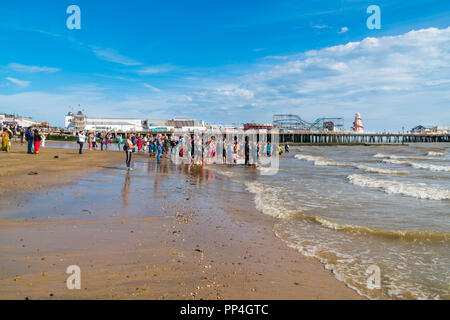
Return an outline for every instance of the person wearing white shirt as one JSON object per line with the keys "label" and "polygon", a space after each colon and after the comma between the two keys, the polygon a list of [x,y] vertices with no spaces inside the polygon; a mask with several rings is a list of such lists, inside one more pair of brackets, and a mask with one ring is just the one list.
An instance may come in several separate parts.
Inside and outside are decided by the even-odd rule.
{"label": "person wearing white shirt", "polygon": [[86,137],[83,131],[80,131],[78,134],[78,139],[77,141],[79,145],[79,154],[83,154],[82,153],[83,146],[86,140]]}

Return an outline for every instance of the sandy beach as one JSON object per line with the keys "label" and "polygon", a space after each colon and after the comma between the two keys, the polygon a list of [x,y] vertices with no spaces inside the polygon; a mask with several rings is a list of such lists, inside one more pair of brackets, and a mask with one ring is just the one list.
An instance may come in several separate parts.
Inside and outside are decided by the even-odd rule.
{"label": "sandy beach", "polygon": [[[276,238],[273,231],[274,219],[255,210],[251,194],[242,186],[220,176],[213,169],[173,165],[166,160],[159,166],[149,156],[138,154],[133,159],[135,171],[126,173],[123,152],[86,152],[81,157],[76,150],[43,148],[40,155],[26,155],[25,148],[15,146],[10,154],[0,153],[0,182],[2,189],[0,219],[0,299],[269,299],[363,299],[357,293],[338,280],[316,260],[305,257]],[[66,286],[66,267],[77,264],[81,269],[81,290],[68,290]]]}

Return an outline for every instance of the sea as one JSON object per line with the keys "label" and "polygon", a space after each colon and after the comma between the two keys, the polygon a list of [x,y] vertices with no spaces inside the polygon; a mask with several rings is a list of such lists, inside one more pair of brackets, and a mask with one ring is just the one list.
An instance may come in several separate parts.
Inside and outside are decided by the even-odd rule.
{"label": "sea", "polygon": [[291,147],[290,152],[282,155],[277,175],[254,175],[254,170],[236,170],[227,166],[218,166],[219,173],[245,186],[246,190],[252,194],[256,208],[262,213],[275,218],[274,233],[288,246],[297,250],[301,254],[317,259],[340,280],[363,296],[372,299],[450,299],[450,144],[426,144],[354,146],[313,146]]}

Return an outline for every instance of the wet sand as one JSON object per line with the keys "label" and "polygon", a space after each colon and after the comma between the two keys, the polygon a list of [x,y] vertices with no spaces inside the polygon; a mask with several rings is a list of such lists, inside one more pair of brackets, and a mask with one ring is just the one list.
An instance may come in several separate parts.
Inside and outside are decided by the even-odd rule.
{"label": "wet sand", "polygon": [[103,169],[116,163],[124,158],[123,153],[109,153],[84,150],[83,156],[78,154],[78,150],[70,149],[61,149],[41,148],[40,153],[36,155],[27,154],[27,149],[25,145],[13,145],[12,150],[8,153],[0,152],[0,178],[2,190],[2,196],[0,199],[0,205],[4,206],[10,204],[19,199],[21,195],[32,192],[53,187],[70,182],[78,178],[82,174]]}
{"label": "wet sand", "polygon": [[[13,168],[8,175],[9,179],[0,179],[3,191],[6,185],[12,191],[23,181],[32,181],[27,171],[39,171],[39,188],[33,187],[22,193],[27,200],[12,199],[9,206],[3,205],[0,214],[0,298],[5,299],[359,299],[363,298],[339,281],[316,260],[302,256],[296,251],[285,246],[273,233],[273,219],[260,213],[254,208],[252,198],[242,186],[220,176],[212,170],[186,166],[176,166],[165,161],[160,167],[145,155],[134,156],[134,171],[128,174],[124,169],[122,153],[87,152],[85,158],[96,165],[87,166],[78,160],[74,150],[52,150],[36,157],[33,163],[21,164],[19,154],[1,155],[1,163],[14,157],[21,168]],[[81,290],[68,290],[66,286],[66,267],[77,264],[81,269]],[[54,167],[53,154],[60,154],[60,164],[65,170],[49,170],[46,166]],[[77,170],[79,175],[73,176],[73,170]],[[4,180],[14,180],[15,184]]]}

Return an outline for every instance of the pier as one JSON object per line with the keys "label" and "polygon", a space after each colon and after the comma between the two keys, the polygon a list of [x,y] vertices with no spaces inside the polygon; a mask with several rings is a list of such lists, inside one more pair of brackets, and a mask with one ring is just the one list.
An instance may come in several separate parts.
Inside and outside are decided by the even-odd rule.
{"label": "pier", "polygon": [[428,134],[400,133],[396,134],[392,133],[367,133],[323,132],[311,132],[299,131],[297,132],[280,132],[280,143],[309,144],[392,144],[419,143],[439,143],[450,142],[450,133],[444,134]]}

